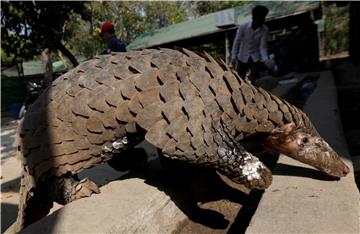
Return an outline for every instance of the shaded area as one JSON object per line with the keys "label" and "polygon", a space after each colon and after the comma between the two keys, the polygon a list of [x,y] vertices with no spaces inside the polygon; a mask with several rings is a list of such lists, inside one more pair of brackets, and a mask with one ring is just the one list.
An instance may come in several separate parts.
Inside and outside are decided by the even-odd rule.
{"label": "shaded area", "polygon": [[314,179],[318,180],[331,181],[339,180],[340,179],[336,178],[326,175],[315,169],[297,166],[284,164],[282,163],[278,163],[276,167],[276,171],[273,172],[274,175],[287,176],[305,177]]}
{"label": "shaded area", "polygon": [[19,177],[14,179],[1,184],[1,191],[2,193],[7,192],[19,192],[20,184],[20,182],[21,178]]}
{"label": "shaded area", "polygon": [[[149,163],[148,169],[143,172],[132,172],[119,179],[125,179],[134,177],[138,177],[144,179],[146,184],[157,187],[160,191],[165,192],[181,211],[185,213],[191,222],[197,223],[212,229],[205,230],[217,229],[226,230],[232,221],[227,218],[237,212],[240,205],[227,211],[219,212],[222,206],[229,202],[243,205],[249,200],[248,190],[245,188],[241,191],[226,184],[217,173],[213,170],[208,169],[179,162],[171,162],[171,165],[167,164],[166,169],[161,169],[161,165],[160,160],[155,160]],[[175,230],[174,233],[183,233],[189,231],[186,227],[190,224],[186,220],[185,223],[180,224],[178,230]],[[197,231],[191,228],[191,232],[196,233]],[[216,204],[208,205],[216,201]]]}
{"label": "shaded area", "polygon": [[[338,103],[345,136],[347,141],[350,155],[354,158],[359,157],[360,153],[360,121],[359,123],[360,115],[360,62],[353,62],[348,59],[350,58],[342,58],[329,61],[327,61],[331,64],[331,68],[334,75],[337,87],[338,95]],[[360,191],[360,176],[359,165],[356,164],[356,160],[353,160],[354,164],[355,174],[355,180],[358,188]]]}
{"label": "shaded area", "polygon": [[2,212],[1,219],[1,233],[5,233],[3,232],[12,225],[17,216],[18,208],[17,206],[13,204],[1,203],[1,208]]}

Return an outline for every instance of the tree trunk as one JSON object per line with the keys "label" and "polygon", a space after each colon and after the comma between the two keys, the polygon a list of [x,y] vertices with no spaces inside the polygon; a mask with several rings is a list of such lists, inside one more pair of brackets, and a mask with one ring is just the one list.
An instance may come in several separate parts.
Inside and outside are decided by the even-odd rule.
{"label": "tree trunk", "polygon": [[47,87],[50,85],[53,79],[53,75],[52,62],[50,55],[50,50],[47,48],[42,51],[42,59],[44,70],[44,86]]}
{"label": "tree trunk", "polygon": [[58,56],[59,56],[61,60],[64,64],[65,69],[68,71],[73,68],[74,68],[73,64],[71,63],[67,57],[63,55],[63,54],[59,49],[58,52]]}
{"label": "tree trunk", "polygon": [[56,49],[58,49],[63,55],[67,57],[74,67],[75,67],[79,64],[74,56],[61,42],[57,42],[55,45]]}

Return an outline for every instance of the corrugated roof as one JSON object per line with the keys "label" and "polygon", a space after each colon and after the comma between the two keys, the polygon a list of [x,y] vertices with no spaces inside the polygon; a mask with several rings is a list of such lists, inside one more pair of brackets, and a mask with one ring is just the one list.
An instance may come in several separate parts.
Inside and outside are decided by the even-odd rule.
{"label": "corrugated roof", "polygon": [[[41,75],[44,73],[44,69],[42,61],[29,61],[27,62],[23,62],[24,77],[25,76],[32,76]],[[15,65],[11,67],[10,67],[2,72],[3,75],[10,77],[16,77],[18,76],[18,72],[16,67]],[[55,61],[57,62],[53,62],[53,71],[54,73],[59,72],[64,72],[65,70],[65,66],[63,62],[64,61]],[[89,58],[86,57],[81,55],[82,56],[76,56],[77,61],[80,63],[89,59]]]}
{"label": "corrugated roof", "polygon": [[[195,37],[211,34],[217,32],[225,30],[217,27],[216,28],[215,19],[215,12],[192,20],[186,21],[166,27],[160,29],[153,32],[143,34],[143,35],[137,38],[126,47],[129,49],[133,49],[146,48]],[[269,13],[266,20],[269,21],[314,10],[320,7],[320,2],[312,2],[308,1],[306,2],[280,1],[272,2],[253,2],[234,8],[235,12],[236,26],[246,21],[251,19],[251,10],[256,5],[263,5],[269,8]]]}

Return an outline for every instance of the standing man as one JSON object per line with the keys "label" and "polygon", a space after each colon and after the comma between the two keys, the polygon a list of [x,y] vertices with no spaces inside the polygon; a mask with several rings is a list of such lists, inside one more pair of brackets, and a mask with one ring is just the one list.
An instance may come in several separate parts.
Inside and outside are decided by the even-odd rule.
{"label": "standing man", "polygon": [[266,25],[264,25],[265,18],[269,11],[265,6],[258,5],[253,8],[252,13],[252,20],[244,23],[240,25],[238,29],[233,43],[231,55],[231,66],[235,68],[238,62],[237,71],[241,78],[245,78],[248,69],[250,69],[250,74],[249,78],[252,83],[258,78],[260,70],[263,66],[268,60],[267,42],[268,28]]}
{"label": "standing man", "polygon": [[121,40],[116,38],[115,33],[114,27],[112,23],[110,22],[106,22],[102,24],[101,29],[100,36],[105,40],[107,44],[107,48],[105,52],[105,53],[118,52],[126,52],[126,48],[125,43]]}

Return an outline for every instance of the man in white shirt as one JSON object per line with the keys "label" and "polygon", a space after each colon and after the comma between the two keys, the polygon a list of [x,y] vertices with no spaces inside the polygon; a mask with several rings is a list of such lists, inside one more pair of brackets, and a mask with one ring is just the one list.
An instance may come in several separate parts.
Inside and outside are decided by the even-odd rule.
{"label": "man in white shirt", "polygon": [[265,18],[269,11],[266,7],[258,5],[252,9],[252,21],[244,23],[239,26],[233,43],[231,55],[231,66],[235,67],[238,62],[237,71],[241,78],[245,78],[248,69],[250,69],[250,74],[249,78],[252,83],[258,78],[260,69],[263,67],[264,63],[268,61],[267,43],[268,27],[264,24]]}

